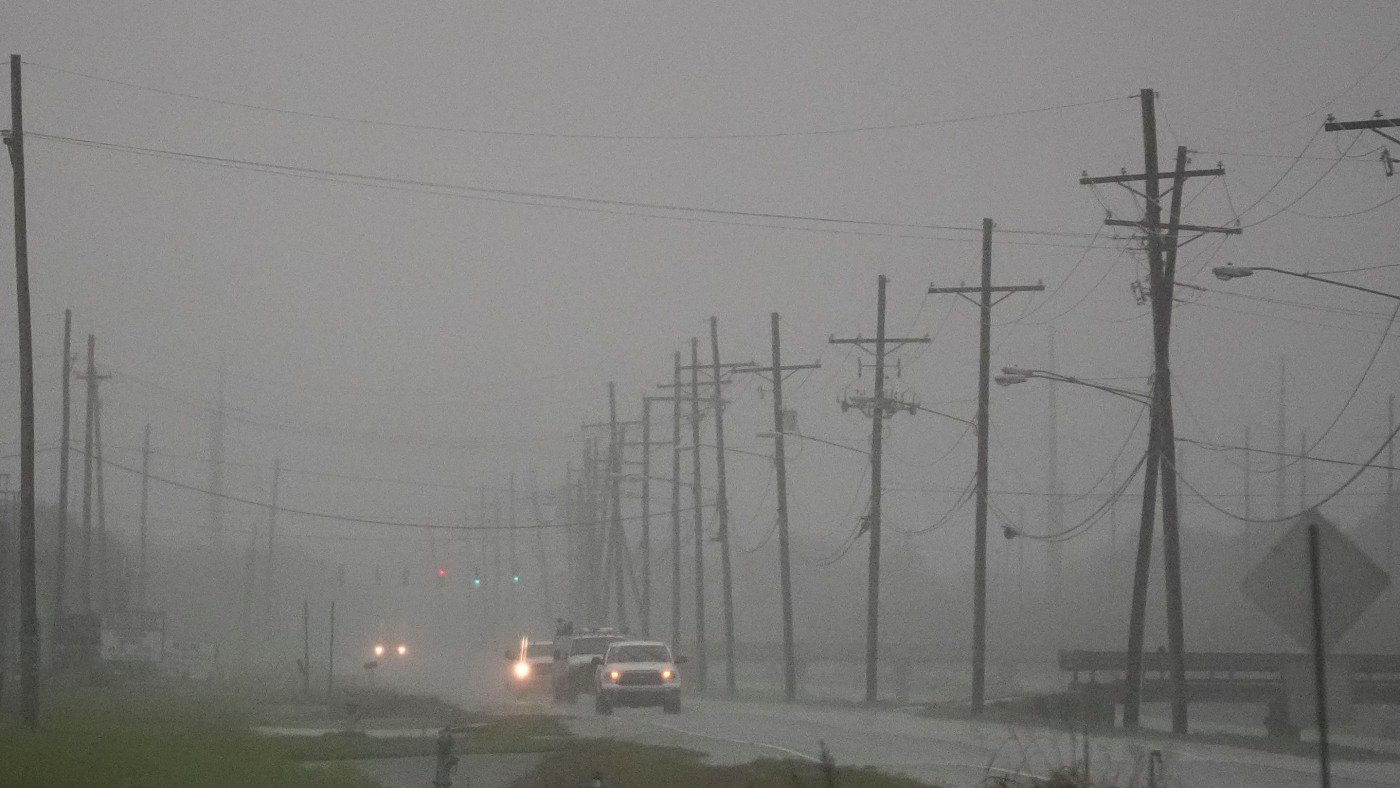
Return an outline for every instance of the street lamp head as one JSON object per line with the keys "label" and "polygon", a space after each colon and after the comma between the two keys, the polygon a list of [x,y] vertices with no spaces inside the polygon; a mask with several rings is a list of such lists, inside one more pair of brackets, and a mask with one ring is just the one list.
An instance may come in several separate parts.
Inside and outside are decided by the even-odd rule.
{"label": "street lamp head", "polygon": [[1022,374],[1005,374],[996,376],[993,380],[999,385],[1005,387],[1026,382],[1030,377]]}
{"label": "street lamp head", "polygon": [[1255,272],[1253,268],[1241,266],[1226,265],[1213,267],[1212,272],[1217,278],[1223,281],[1250,276]]}
{"label": "street lamp head", "polygon": [[1032,376],[1033,371],[1027,368],[1023,368],[1012,366],[1007,366],[1002,368],[1002,372],[1006,375],[1024,377],[1028,378]]}

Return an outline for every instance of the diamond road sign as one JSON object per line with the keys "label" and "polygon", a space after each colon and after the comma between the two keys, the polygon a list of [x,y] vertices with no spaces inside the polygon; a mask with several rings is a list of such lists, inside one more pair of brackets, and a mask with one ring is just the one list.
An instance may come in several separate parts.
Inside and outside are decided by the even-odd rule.
{"label": "diamond road sign", "polygon": [[1324,638],[1328,645],[1334,644],[1357,620],[1390,583],[1389,575],[1318,512],[1311,510],[1295,522],[1285,535],[1248,575],[1243,584],[1244,594],[1267,614],[1300,646],[1312,648],[1311,598],[1309,572],[1308,525],[1313,522],[1318,524],[1323,612]]}

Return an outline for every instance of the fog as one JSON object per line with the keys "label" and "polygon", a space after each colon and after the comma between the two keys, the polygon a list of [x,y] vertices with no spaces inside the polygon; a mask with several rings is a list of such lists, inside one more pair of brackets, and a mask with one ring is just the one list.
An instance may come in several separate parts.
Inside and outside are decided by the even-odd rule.
{"label": "fog", "polygon": [[[682,3],[1,3],[0,45],[24,57],[29,236],[35,323],[41,614],[49,621],[55,548],[63,310],[72,309],[74,354],[96,335],[112,606],[135,605],[143,429],[151,425],[147,608],[164,612],[168,638],[218,645],[222,672],[295,685],[308,603],[315,673],[329,651],[355,680],[373,642],[405,641],[424,656],[418,685],[460,697],[486,667],[461,667],[586,615],[575,499],[590,438],[606,453],[607,385],[617,384],[619,419],[633,421],[695,337],[709,364],[709,317],[717,317],[721,361],[769,363],[769,313],[781,313],[783,362],[822,365],[787,377],[783,398],[799,423],[787,446],[797,644],[864,644],[867,540],[855,533],[869,497],[869,419],[839,401],[871,385],[870,355],[827,340],[876,334],[876,275],[889,275],[888,332],[932,341],[896,351],[899,390],[963,421],[976,417],[978,322],[974,305],[926,289],[977,281],[983,216],[996,220],[992,254],[996,284],[1045,284],[994,309],[991,365],[1045,369],[1141,392],[1151,369],[1151,318],[1131,287],[1146,284],[1145,256],[1129,228],[1101,226],[1105,215],[1137,217],[1141,203],[1125,188],[1079,186],[1079,176],[1142,169],[1138,89],[1156,89],[1162,168],[1184,144],[1195,168],[1222,164],[1227,174],[1188,185],[1184,222],[1245,227],[1241,236],[1208,235],[1181,247],[1172,357],[1177,436],[1198,442],[1258,448],[1363,464],[1387,438],[1387,400],[1400,382],[1390,300],[1277,275],[1218,282],[1209,268],[1226,264],[1318,272],[1392,265],[1400,228],[1375,134],[1318,132],[1326,113],[1356,120],[1394,111],[1396,8],[1390,3],[1188,3],[1169,6],[1099,2],[706,4]],[[1004,689],[1058,688],[1057,649],[1124,649],[1142,477],[1112,496],[1143,454],[1147,425],[1140,405],[1082,387],[1056,386],[1057,488],[1050,486],[1050,382],[991,388],[988,660],[1040,667],[989,671]],[[965,665],[972,637],[974,431],[965,423],[922,412],[892,416],[885,435],[882,640]],[[1348,481],[1358,466],[1246,453],[1179,442],[1187,650],[1297,651],[1239,587],[1284,526],[1241,522],[1218,510],[1269,518],[1314,505]],[[764,646],[780,640],[769,382],[733,374],[724,411],[736,640]],[[651,575],[652,616],[644,629],[628,580],[628,625],[666,640],[671,630],[671,446],[651,450],[651,566],[642,566],[639,467],[621,491],[631,573]],[[1369,468],[1320,510],[1392,572],[1393,475]],[[714,419],[701,423],[709,686],[723,681]],[[0,320],[0,472],[18,480],[18,369],[14,319]],[[73,382],[68,607],[78,608],[84,387]],[[1395,654],[1400,597],[1389,590],[1336,648]],[[682,487],[681,651],[694,651],[694,514]],[[1148,649],[1166,643],[1159,541],[1149,598]],[[1396,293],[1400,268],[1348,272],[1346,282]],[[271,571],[267,551],[274,462],[281,463]],[[670,440],[670,403],[654,404],[652,440]],[[967,678],[953,669],[944,696],[962,696]],[[1093,517],[1064,542],[1039,538]],[[14,304],[14,279],[0,277],[0,303]],[[331,601],[336,601],[336,646],[327,643]],[[1285,435],[1277,434],[1283,366]],[[778,680],[750,665],[752,683]]]}

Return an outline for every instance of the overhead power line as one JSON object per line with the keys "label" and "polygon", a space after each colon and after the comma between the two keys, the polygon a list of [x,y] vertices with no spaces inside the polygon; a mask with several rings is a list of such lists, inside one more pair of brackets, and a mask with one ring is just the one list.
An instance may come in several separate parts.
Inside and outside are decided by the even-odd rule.
{"label": "overhead power line", "polygon": [[1136,98],[1132,96],[1120,96],[1015,110],[1001,111],[922,121],[862,125],[785,131],[757,132],[657,134],[627,133],[593,133],[450,126],[394,121],[364,117],[293,109],[217,98],[167,89],[29,61],[22,61],[36,68],[160,95],[222,106],[297,117],[395,129],[505,137],[582,140],[641,141],[686,141],[764,139],[853,134],[870,132],[913,129],[975,121],[999,119],[1103,104]]}
{"label": "overhead power line", "polygon": [[[476,186],[342,171],[130,145],[40,132],[27,132],[30,137],[60,143],[143,156],[355,186],[525,206],[691,222],[726,224],[774,229],[973,243],[976,239],[933,236],[877,230],[855,230],[850,227],[884,228],[888,230],[966,232],[981,232],[979,227],[945,224],[899,222],[693,206]],[[1073,231],[997,228],[998,233],[1021,236],[1065,238],[1093,238],[1093,234]],[[1035,246],[1058,246],[1083,250],[1084,244],[1006,240],[1001,243]],[[766,224],[764,220],[814,223],[823,226],[813,227]],[[672,214],[642,213],[638,211],[664,211]]]}
{"label": "overhead power line", "polygon": [[[300,509],[279,505],[275,507],[279,514],[297,515],[354,524],[401,528],[452,531],[517,530],[552,529],[603,524],[614,520],[598,520],[542,523],[531,525],[450,525],[377,519]],[[274,508],[271,503],[213,491],[151,474],[146,475],[151,480],[188,491],[267,509]],[[99,458],[103,464],[138,476],[142,475],[142,471],[105,458]],[[642,514],[614,519],[629,520],[642,519]],[[652,512],[652,516],[667,515],[673,512]],[[694,511],[694,507],[676,510],[681,511]]]}

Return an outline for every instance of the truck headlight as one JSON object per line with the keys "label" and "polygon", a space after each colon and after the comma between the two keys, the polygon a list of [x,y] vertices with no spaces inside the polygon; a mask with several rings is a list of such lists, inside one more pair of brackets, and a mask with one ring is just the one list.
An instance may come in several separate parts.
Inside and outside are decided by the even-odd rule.
{"label": "truck headlight", "polygon": [[526,662],[517,662],[514,666],[514,674],[516,678],[522,680],[528,677],[531,670],[530,665]]}
{"label": "truck headlight", "polygon": [[616,670],[611,670],[608,675],[611,681],[615,682],[619,681],[621,675],[620,671]]}
{"label": "truck headlight", "polygon": [[674,679],[675,675],[673,670],[668,668],[661,671],[661,676],[664,681],[670,681]]}

